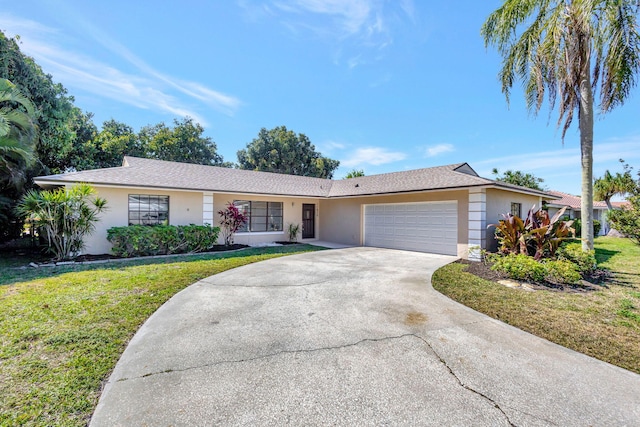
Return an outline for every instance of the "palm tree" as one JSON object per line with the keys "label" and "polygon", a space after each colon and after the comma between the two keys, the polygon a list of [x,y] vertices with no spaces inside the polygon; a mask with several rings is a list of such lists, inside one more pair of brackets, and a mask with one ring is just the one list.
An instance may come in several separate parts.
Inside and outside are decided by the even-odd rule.
{"label": "palm tree", "polygon": [[344,179],[349,179],[359,177],[364,177],[365,175],[364,170],[360,169],[361,170],[353,169],[345,175]]}
{"label": "palm tree", "polygon": [[35,226],[41,229],[48,240],[50,253],[54,254],[56,260],[68,259],[78,254],[85,246],[84,237],[95,230],[95,225],[100,219],[99,214],[106,209],[106,200],[95,196],[95,189],[87,183],[82,183],[69,187],[61,187],[57,189],[40,191],[30,190],[23,195],[16,209],[21,216],[33,222]]}
{"label": "palm tree", "polygon": [[595,180],[594,185],[594,198],[597,200],[603,200],[607,205],[609,211],[613,210],[611,203],[611,198],[616,195],[623,195],[632,192],[636,185],[629,170],[626,170],[624,174],[618,172],[614,175],[611,174],[609,170],[606,170],[604,176]]}
{"label": "palm tree", "polygon": [[33,154],[34,144],[37,138],[36,113],[35,108],[29,99],[22,95],[13,83],[6,79],[0,79],[0,171],[3,176],[2,180],[9,184],[19,187],[24,182],[24,170],[34,159]]}
{"label": "palm tree", "polygon": [[635,84],[635,78],[640,68],[640,37],[637,26],[637,16],[640,9],[640,0],[505,0],[502,6],[490,15],[481,30],[486,45],[495,45],[503,58],[503,66],[499,75],[507,101],[514,82],[518,78],[524,82],[526,101],[531,112],[538,113],[547,96],[552,110],[558,104],[559,111],[558,126],[562,125],[562,140],[569,128],[577,110],[580,136],[582,177],[581,219],[586,236],[583,242],[583,250],[593,249],[593,124],[594,97],[599,89],[599,109],[605,113],[622,104]]}

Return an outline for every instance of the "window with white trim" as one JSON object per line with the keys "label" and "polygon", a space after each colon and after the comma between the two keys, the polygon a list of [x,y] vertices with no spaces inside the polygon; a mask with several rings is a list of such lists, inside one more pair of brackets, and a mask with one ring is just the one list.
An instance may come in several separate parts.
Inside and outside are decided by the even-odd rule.
{"label": "window with white trim", "polygon": [[131,194],[128,199],[128,221],[129,225],[168,225],[169,221],[169,196],[155,195]]}
{"label": "window with white trim", "polygon": [[247,223],[238,232],[258,232],[279,231],[283,230],[283,202],[249,201],[239,200],[233,203],[247,218]]}

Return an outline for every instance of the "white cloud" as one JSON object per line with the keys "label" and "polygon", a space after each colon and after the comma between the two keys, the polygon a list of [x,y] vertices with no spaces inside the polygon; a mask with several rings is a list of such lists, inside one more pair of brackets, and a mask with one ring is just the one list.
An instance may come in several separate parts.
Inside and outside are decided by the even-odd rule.
{"label": "white cloud", "polygon": [[454,151],[454,146],[451,144],[437,144],[439,145],[430,146],[426,147],[425,152],[425,157],[434,157],[445,153]]}
{"label": "white cloud", "polygon": [[285,12],[298,14],[306,12],[329,16],[335,18],[337,26],[341,31],[342,35],[352,35],[358,33],[363,30],[363,27],[370,28],[366,25],[370,18],[373,2],[366,0],[354,0],[350,1],[338,0],[290,0],[286,1],[278,1],[274,2],[274,6]]}
{"label": "white cloud", "polygon": [[[480,161],[474,161],[469,164],[482,176],[492,177],[492,168],[497,168],[501,174],[508,170],[517,170],[527,173],[531,173],[545,180],[544,185],[549,188],[574,194],[580,194],[581,171],[580,152],[579,147],[561,147],[556,150],[528,153],[493,158]],[[594,178],[602,176],[605,170],[621,171],[621,166],[618,161],[621,158],[633,165],[640,159],[640,135],[626,138],[616,138],[594,143],[594,150],[593,157],[594,161],[593,174]]]}
{"label": "white cloud", "polygon": [[[187,81],[161,73],[147,64],[126,48],[92,25],[82,21],[77,22],[93,39],[113,53],[135,66],[140,73],[136,74],[127,73],[95,59],[88,55],[64,48],[59,45],[64,40],[57,29],[47,27],[36,22],[7,15],[0,15],[0,28],[4,28],[8,35],[20,34],[21,50],[28,55],[33,56],[46,72],[52,74],[56,81],[60,81],[69,88],[79,89],[101,97],[106,97],[140,108],[169,113],[180,116],[189,116],[206,126],[205,119],[199,115],[193,103],[204,104],[227,115],[233,115],[241,105],[241,101],[234,97],[209,88],[197,82]],[[176,91],[188,97],[183,100]]]}
{"label": "white cloud", "polygon": [[347,147],[346,146],[346,145],[337,141],[331,140],[326,140],[328,141],[324,141],[320,144],[318,144],[322,152],[332,152],[335,150],[341,150]]}
{"label": "white cloud", "polygon": [[[373,0],[272,0],[270,10],[281,16],[280,22],[296,35],[310,33],[321,39],[329,40],[338,44],[335,63],[342,63],[342,56],[344,51],[344,62],[349,69],[381,59],[380,51],[393,44],[393,32],[406,24],[407,20],[411,23],[415,23],[415,12],[413,0],[404,0],[399,3]],[[247,10],[247,0],[242,0],[240,5]]]}
{"label": "white cloud", "polygon": [[[479,167],[490,171],[493,167],[497,167],[500,171],[506,170],[539,171],[563,169],[574,167],[580,169],[580,147],[565,148],[554,150],[521,154],[494,158],[473,163]],[[634,137],[624,140],[618,139],[595,143],[593,152],[594,166],[610,163],[621,158],[628,160],[640,158],[640,137]]]}
{"label": "white cloud", "polygon": [[344,160],[341,160],[341,165],[349,167],[360,166],[364,164],[379,165],[390,163],[403,160],[407,157],[405,153],[391,151],[385,148],[379,147],[366,147],[357,149],[350,157]]}

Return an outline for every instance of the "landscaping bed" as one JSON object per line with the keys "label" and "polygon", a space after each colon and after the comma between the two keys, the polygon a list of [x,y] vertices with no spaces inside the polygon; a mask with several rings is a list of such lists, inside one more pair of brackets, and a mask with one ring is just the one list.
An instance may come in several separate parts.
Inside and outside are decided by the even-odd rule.
{"label": "landscaping bed", "polygon": [[507,287],[497,282],[505,278],[482,263],[452,263],[436,271],[431,280],[435,289],[453,299],[473,309],[550,341],[635,372],[640,373],[640,262],[640,247],[628,239],[620,238],[600,237],[595,240],[595,255],[599,267],[609,273],[601,280],[593,283],[582,281],[575,285],[531,284],[531,289]]}
{"label": "landscaping bed", "polygon": [[533,283],[511,279],[505,273],[491,269],[493,263],[487,262],[476,262],[465,260],[459,260],[455,261],[466,266],[465,271],[480,278],[502,284],[512,282],[522,285],[526,285],[526,288],[530,290],[546,290],[560,292],[586,292],[599,290],[602,286],[606,286],[608,281],[612,279],[610,271],[599,269],[590,274],[587,278],[576,283],[555,283],[546,281],[541,283]]}

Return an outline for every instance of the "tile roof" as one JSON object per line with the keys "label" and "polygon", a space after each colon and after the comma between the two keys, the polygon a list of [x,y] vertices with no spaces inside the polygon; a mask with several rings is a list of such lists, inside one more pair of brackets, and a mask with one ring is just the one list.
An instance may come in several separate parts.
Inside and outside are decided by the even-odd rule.
{"label": "tile roof", "polygon": [[[558,197],[560,199],[548,203],[548,205],[559,206],[567,206],[575,210],[581,210],[581,197],[572,195],[565,193],[551,190],[547,193],[549,193]],[[592,206],[596,209],[606,209],[607,207],[606,203],[602,201],[594,201]]]}
{"label": "tile roof", "polygon": [[623,208],[627,209],[631,209],[632,206],[630,202],[625,200],[626,201],[623,201],[611,202],[612,207],[616,209],[623,209]]}
{"label": "tile roof", "polygon": [[38,185],[58,185],[74,182],[85,182],[90,184],[132,187],[167,188],[186,190],[307,197],[343,197],[472,187],[477,186],[490,186],[553,198],[547,193],[479,177],[468,164],[464,163],[339,180],[334,180],[219,167],[139,158],[126,156],[121,167],[106,168],[38,177],[34,179]]}

